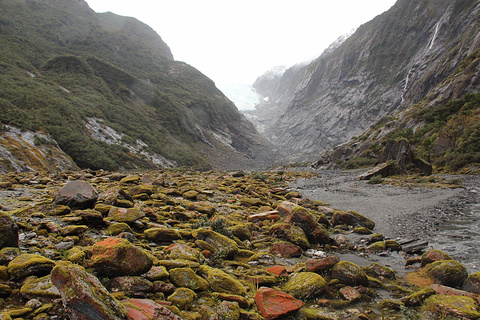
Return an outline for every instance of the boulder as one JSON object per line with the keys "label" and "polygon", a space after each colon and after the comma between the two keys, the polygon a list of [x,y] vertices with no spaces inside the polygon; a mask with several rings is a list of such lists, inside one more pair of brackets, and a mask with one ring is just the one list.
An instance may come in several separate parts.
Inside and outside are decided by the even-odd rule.
{"label": "boulder", "polygon": [[430,311],[440,318],[445,318],[445,316],[450,316],[456,319],[476,319],[480,318],[480,315],[476,301],[470,297],[461,296],[441,295],[433,295],[425,300],[424,304],[424,308]]}
{"label": "boulder", "polygon": [[241,314],[240,313],[240,308],[238,302],[224,301],[223,301],[218,305],[217,309],[217,313],[219,317],[219,319],[232,320],[236,320],[240,319]]}
{"label": "boulder", "polygon": [[351,262],[347,261],[341,261],[335,264],[331,270],[331,278],[337,279],[343,284],[351,286],[356,286],[360,285],[367,286],[368,284],[368,278],[364,271],[357,265]]}
{"label": "boulder", "polygon": [[117,238],[107,238],[107,239],[97,243],[93,246],[90,266],[94,268],[99,273],[110,277],[130,275],[140,275],[149,271],[152,266],[153,262],[149,255],[143,250],[135,246],[125,239]]}
{"label": "boulder", "polygon": [[284,285],[283,290],[294,297],[301,300],[311,299],[322,293],[326,288],[327,284],[323,277],[316,273],[310,272],[300,272],[293,275]]}
{"label": "boulder", "polygon": [[152,241],[159,242],[171,242],[175,240],[182,239],[180,232],[176,229],[164,227],[153,227],[155,228],[150,228],[144,231],[146,238]]}
{"label": "boulder", "polygon": [[442,251],[435,249],[429,249],[431,250],[427,250],[423,255],[422,253],[421,262],[421,266],[423,267],[431,263],[436,261],[447,260],[454,260],[449,255]]}
{"label": "boulder", "polygon": [[21,255],[12,260],[8,265],[7,268],[9,274],[12,278],[17,279],[25,278],[29,276],[43,276],[48,275],[55,265],[55,262],[52,260],[37,254],[21,254]]}
{"label": "boulder", "polygon": [[219,269],[213,268],[206,265],[201,265],[198,271],[201,276],[210,284],[211,289],[217,292],[233,294],[245,296],[247,291],[244,285],[230,275]]}
{"label": "boulder", "polygon": [[111,207],[108,214],[107,220],[111,221],[127,223],[132,223],[139,219],[143,218],[146,214],[139,208],[135,207],[131,208],[127,208]]}
{"label": "boulder", "polygon": [[145,274],[145,278],[151,281],[154,281],[163,279],[169,277],[169,273],[168,272],[164,266],[154,266]]}
{"label": "boulder", "polygon": [[63,304],[72,319],[85,320],[92,320],[99,319],[112,320],[127,319],[125,309],[118,301],[111,297],[107,290],[96,277],[88,273],[79,266],[71,265],[58,265],[52,270],[51,277],[52,282],[60,292]]}
{"label": "boulder", "polygon": [[197,249],[191,247],[187,245],[179,243],[174,243],[166,248],[165,251],[170,253],[169,254],[169,258],[172,259],[180,259],[189,260],[197,262],[205,260],[204,259],[203,254]]}
{"label": "boulder", "polygon": [[477,273],[470,274],[465,281],[462,288],[467,291],[476,294],[480,294],[480,272],[475,272]]}
{"label": "boulder", "polygon": [[175,286],[180,287],[185,287],[195,291],[205,291],[209,289],[209,284],[206,280],[199,276],[190,268],[176,268],[169,271],[170,276],[170,280]]}
{"label": "boulder", "polygon": [[214,248],[215,253],[221,254],[227,258],[231,258],[238,252],[239,248],[235,241],[223,235],[212,230],[206,229],[204,228],[200,228],[193,231],[192,234],[194,238],[203,241],[207,243]]}
{"label": "boulder", "polygon": [[0,211],[0,249],[8,247],[18,247],[19,235],[17,226],[13,218],[7,213]]}
{"label": "boulder", "polygon": [[331,256],[321,259],[308,259],[306,262],[306,270],[310,272],[320,272],[331,269],[334,265],[340,261],[340,259],[336,256]]}
{"label": "boulder", "polygon": [[285,258],[300,257],[303,251],[300,247],[291,243],[287,242],[275,242],[271,248],[270,249],[270,253],[276,255],[280,256]]}
{"label": "boulder", "polygon": [[126,310],[127,314],[127,318],[133,320],[149,320],[156,319],[181,320],[183,319],[176,315],[166,307],[156,303],[149,299],[126,299],[121,301]]}
{"label": "boulder", "polygon": [[371,276],[376,277],[380,277],[388,279],[396,279],[396,277],[395,273],[392,269],[374,262],[370,264],[370,266],[363,268],[366,273]]}
{"label": "boulder", "polygon": [[399,167],[397,163],[393,161],[390,161],[385,163],[381,163],[361,175],[357,177],[357,180],[369,180],[373,177],[379,175],[383,177],[387,177],[393,175],[401,173],[400,167]]}
{"label": "boulder", "polygon": [[172,303],[179,308],[183,310],[184,310],[192,306],[192,304],[197,298],[197,296],[193,290],[186,288],[177,288],[167,299],[168,301]]}
{"label": "boulder", "polygon": [[339,295],[340,294],[342,298],[351,302],[358,300],[361,298],[361,294],[358,291],[358,290],[350,286],[344,286],[346,287],[342,287],[339,291]]}
{"label": "boulder", "polygon": [[458,262],[454,260],[439,260],[441,261],[436,261],[429,264],[421,270],[429,276],[441,284],[447,286],[456,287],[460,287],[468,277],[468,273],[465,267]]}
{"label": "boulder", "polygon": [[411,294],[405,298],[404,302],[405,306],[411,307],[420,305],[429,297],[435,294],[437,292],[433,289],[428,287],[417,291]]}
{"label": "boulder", "polygon": [[266,287],[260,287],[257,291],[254,298],[256,304],[261,314],[266,320],[270,320],[282,317],[287,315],[292,312],[299,310],[303,306],[303,302],[284,292]]}
{"label": "boulder", "polygon": [[304,231],[300,228],[296,226],[286,223],[276,223],[271,227],[269,231],[270,235],[274,236],[281,239],[288,241],[304,249],[308,249],[310,247],[310,243],[307,238]]}
{"label": "boulder", "polygon": [[358,226],[365,227],[373,231],[375,224],[373,221],[357,212],[353,211],[347,211],[349,212],[341,211],[336,211],[333,216],[331,223],[335,226],[339,225]]}
{"label": "boulder", "polygon": [[127,296],[132,297],[144,297],[148,293],[154,292],[154,288],[152,282],[149,281],[142,277],[134,276],[126,276],[124,277],[117,277],[110,280],[105,284],[106,288],[111,292],[124,292]]}
{"label": "boulder", "polygon": [[53,299],[60,298],[60,293],[58,289],[54,286],[50,275],[38,278],[32,277],[27,279],[23,284],[20,290],[20,292],[23,296],[27,298],[32,299],[37,298],[35,299],[48,298]]}
{"label": "boulder", "polygon": [[68,206],[72,209],[84,209],[93,208],[98,197],[98,194],[92,185],[84,181],[76,180],[78,181],[71,181],[61,188],[56,195],[54,200],[55,204]]}
{"label": "boulder", "polygon": [[8,265],[13,259],[17,257],[21,254],[19,249],[16,247],[6,247],[0,250],[0,265]]}

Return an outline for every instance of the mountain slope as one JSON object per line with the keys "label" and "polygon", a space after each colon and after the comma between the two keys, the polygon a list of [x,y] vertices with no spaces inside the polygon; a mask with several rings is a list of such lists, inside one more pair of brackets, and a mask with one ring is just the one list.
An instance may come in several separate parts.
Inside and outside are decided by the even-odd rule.
{"label": "mountain slope", "polygon": [[[441,0],[424,1],[416,0],[399,0],[390,10],[363,25],[338,48],[323,55],[306,66],[285,72],[278,84],[265,94],[269,96],[268,104],[258,107],[257,119],[264,127],[264,135],[277,146],[292,153],[307,152],[314,154],[330,149],[367,129],[375,120],[402,110],[420,101],[458,68],[460,64],[480,46],[480,1],[462,0],[449,1]],[[269,120],[264,116],[271,108],[279,112]],[[475,87],[471,86],[458,96],[474,91]],[[262,92],[262,88],[256,88],[258,92]]]}
{"label": "mountain slope", "polygon": [[255,129],[225,96],[215,86],[213,82],[191,66],[174,60],[169,48],[151,28],[132,18],[121,17],[110,13],[96,14],[83,0],[32,0],[24,1],[5,0],[0,3],[0,122],[27,130],[47,132],[70,157],[81,167],[110,169],[186,165],[228,168],[267,166],[273,159],[271,145],[257,133]]}

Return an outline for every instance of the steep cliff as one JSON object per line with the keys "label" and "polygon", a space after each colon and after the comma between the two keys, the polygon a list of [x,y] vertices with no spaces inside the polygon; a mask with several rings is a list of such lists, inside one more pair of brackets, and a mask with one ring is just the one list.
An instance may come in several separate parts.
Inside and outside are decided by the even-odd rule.
{"label": "steep cliff", "polygon": [[217,88],[211,80],[186,63],[174,61],[171,51],[156,32],[136,19],[118,16],[112,13],[96,14],[83,0],[30,0],[24,1],[6,0],[0,3],[0,123],[35,132],[45,132],[82,168],[107,169],[184,166],[211,167],[232,169],[246,167],[265,167],[275,158],[270,143],[260,136],[251,124]]}
{"label": "steep cliff", "polygon": [[[306,66],[293,68],[285,72],[281,78],[277,79],[274,86],[257,88],[258,93],[266,88],[269,100],[254,112],[265,136],[276,145],[291,153],[306,152],[318,154],[348,140],[352,136],[359,135],[375,121],[385,116],[390,115],[420,101],[457,70],[460,64],[480,46],[480,29],[478,25],[480,8],[480,1],[464,0],[447,1],[443,0],[399,0],[391,9],[360,27],[336,49],[330,50]],[[474,85],[467,85],[457,96],[477,90]],[[273,115],[267,110],[276,110]]]}

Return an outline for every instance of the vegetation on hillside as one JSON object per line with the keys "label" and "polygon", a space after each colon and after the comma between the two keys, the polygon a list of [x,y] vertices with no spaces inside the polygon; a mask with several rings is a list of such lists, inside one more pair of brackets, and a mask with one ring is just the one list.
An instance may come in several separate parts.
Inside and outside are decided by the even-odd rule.
{"label": "vegetation on hillside", "polygon": [[[123,142],[135,145],[140,140],[146,152],[160,155],[181,165],[209,166],[198,149],[204,145],[203,136],[199,131],[213,128],[228,132],[234,124],[246,121],[231,102],[224,97],[211,80],[185,63],[173,61],[169,48],[153,30],[135,19],[117,16],[111,13],[96,14],[83,2],[68,0],[29,1],[23,2],[4,0],[0,4],[0,123],[35,131],[41,129],[49,132],[63,150],[72,157],[79,166],[85,168],[114,170],[121,168],[150,167],[151,163],[121,145],[110,144],[92,138],[85,126],[90,118],[98,119],[121,135]],[[241,135],[255,134],[253,127],[246,127],[245,132],[239,132],[239,139],[246,139]]]}

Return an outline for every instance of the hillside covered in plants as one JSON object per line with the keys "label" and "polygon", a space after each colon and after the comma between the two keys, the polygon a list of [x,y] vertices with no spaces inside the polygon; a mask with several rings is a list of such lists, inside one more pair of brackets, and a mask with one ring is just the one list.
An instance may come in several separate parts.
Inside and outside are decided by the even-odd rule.
{"label": "hillside covered in plants", "polygon": [[[14,1],[8,0],[0,2],[0,119],[2,134],[18,130],[46,135],[81,168],[104,169],[123,169],[185,166],[231,168],[265,166],[274,159],[271,147],[227,98],[219,91],[211,80],[186,63],[175,61],[169,48],[154,30],[135,19],[118,16],[112,13],[94,13],[83,0]],[[2,171],[9,171],[14,167],[2,155]],[[13,147],[2,143],[4,154]],[[41,146],[45,139],[35,139],[37,146]],[[33,164],[27,160],[23,165],[24,169]]]}

